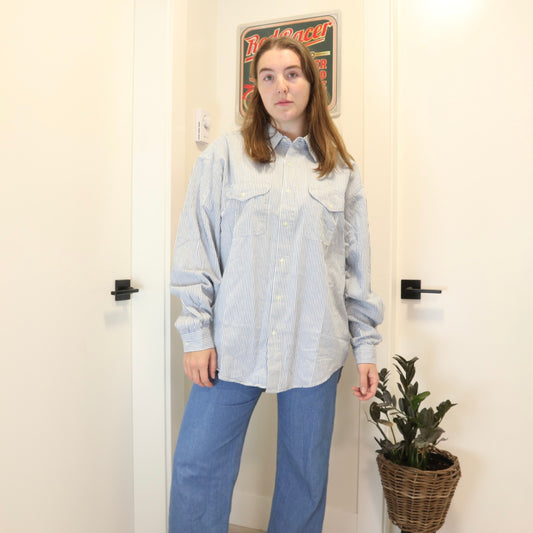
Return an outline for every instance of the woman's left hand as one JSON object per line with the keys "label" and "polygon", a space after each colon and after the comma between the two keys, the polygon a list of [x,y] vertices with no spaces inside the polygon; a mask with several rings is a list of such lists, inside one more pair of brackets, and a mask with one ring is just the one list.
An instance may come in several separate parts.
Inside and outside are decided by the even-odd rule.
{"label": "woman's left hand", "polygon": [[353,394],[361,400],[370,400],[376,393],[379,381],[379,376],[376,365],[364,363],[358,365],[358,369],[360,377],[360,387],[352,387]]}

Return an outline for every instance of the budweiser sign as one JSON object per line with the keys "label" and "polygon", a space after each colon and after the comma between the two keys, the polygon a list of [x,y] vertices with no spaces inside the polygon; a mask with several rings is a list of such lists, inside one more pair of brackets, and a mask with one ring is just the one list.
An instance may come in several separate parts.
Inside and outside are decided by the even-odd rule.
{"label": "budweiser sign", "polygon": [[337,93],[338,27],[336,14],[286,20],[273,23],[249,26],[240,26],[240,53],[239,62],[240,66],[239,85],[239,112],[242,117],[246,113],[247,99],[254,88],[254,81],[250,76],[250,68],[251,62],[264,41],[270,37],[288,37],[296,39],[309,48],[319,70],[321,81],[325,85],[328,96],[329,111],[334,111],[337,104]]}

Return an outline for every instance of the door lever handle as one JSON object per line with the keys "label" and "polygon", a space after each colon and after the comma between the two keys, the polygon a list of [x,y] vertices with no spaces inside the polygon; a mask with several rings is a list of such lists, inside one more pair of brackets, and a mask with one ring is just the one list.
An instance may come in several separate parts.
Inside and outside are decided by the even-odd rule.
{"label": "door lever handle", "polygon": [[401,280],[401,299],[414,299],[421,300],[421,293],[428,293],[439,294],[443,291],[439,289],[421,289],[421,280]]}
{"label": "door lever handle", "polygon": [[130,296],[134,293],[139,292],[139,289],[131,287],[130,280],[115,280],[115,290],[111,291],[111,295],[115,295],[115,301],[119,301],[130,300]]}

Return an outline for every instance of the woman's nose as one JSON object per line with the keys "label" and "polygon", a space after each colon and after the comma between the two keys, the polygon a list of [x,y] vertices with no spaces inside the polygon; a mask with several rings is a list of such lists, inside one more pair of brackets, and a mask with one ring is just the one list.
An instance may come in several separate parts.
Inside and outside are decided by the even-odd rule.
{"label": "woman's nose", "polygon": [[286,93],[288,89],[287,86],[287,85],[283,77],[281,77],[277,79],[277,84],[276,89],[278,93]]}

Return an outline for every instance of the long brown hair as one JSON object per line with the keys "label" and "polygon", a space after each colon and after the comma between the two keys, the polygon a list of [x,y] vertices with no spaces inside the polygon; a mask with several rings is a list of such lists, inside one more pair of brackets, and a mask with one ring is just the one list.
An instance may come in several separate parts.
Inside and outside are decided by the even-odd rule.
{"label": "long brown hair", "polygon": [[[306,118],[310,145],[318,160],[318,166],[315,170],[319,173],[320,178],[332,172],[341,159],[349,168],[353,169],[352,159],[346,148],[341,136],[330,115],[327,104],[327,96],[326,91],[320,79],[319,73],[311,54],[307,48],[297,40],[287,37],[279,37],[266,39],[256,54],[251,66],[251,76],[253,80],[257,80],[257,69],[260,59],[265,52],[272,49],[288,49],[294,52],[299,57],[303,74],[311,86],[309,100],[306,110]],[[255,161],[263,163],[271,162],[276,158],[267,133],[271,118],[263,103],[258,90],[254,89],[249,98],[248,107],[241,130],[244,140],[245,148],[249,157]]]}

